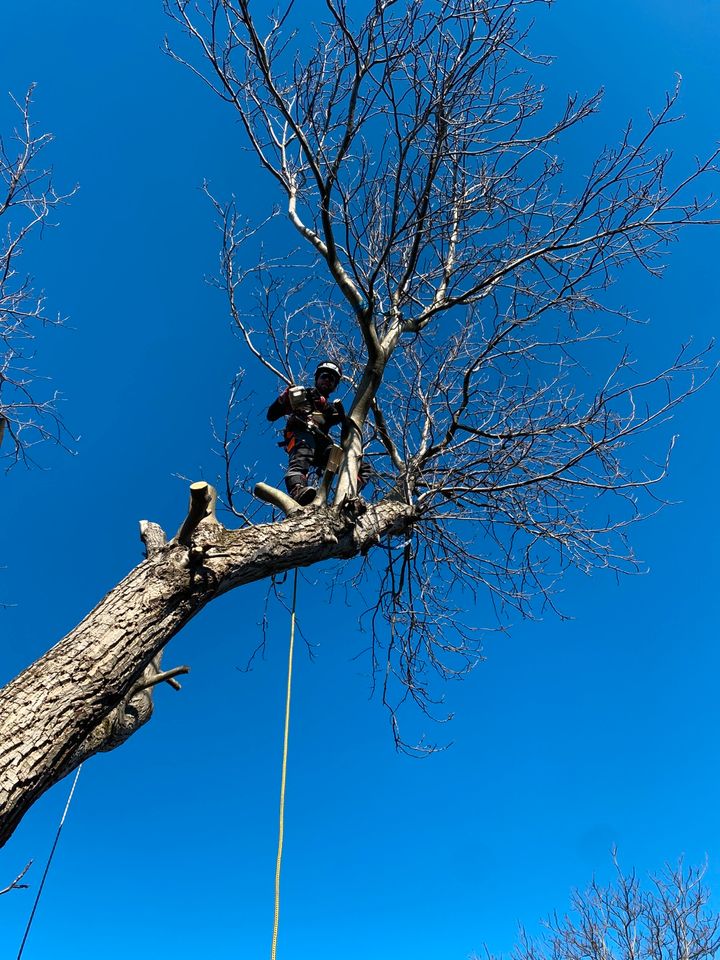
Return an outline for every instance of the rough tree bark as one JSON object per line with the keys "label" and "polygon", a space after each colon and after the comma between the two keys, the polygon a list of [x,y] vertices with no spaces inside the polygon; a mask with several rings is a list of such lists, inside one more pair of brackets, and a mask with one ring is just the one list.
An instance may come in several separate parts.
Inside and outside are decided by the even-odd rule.
{"label": "rough tree bark", "polygon": [[[149,718],[152,709],[144,690],[157,679],[168,679],[168,674],[158,674],[152,665],[170,639],[210,601],[233,588],[295,568],[334,558],[347,559],[372,548],[381,538],[404,531],[415,521],[414,509],[402,500],[389,498],[366,508],[356,500],[335,508],[304,511],[282,521],[229,531],[215,519],[213,490],[205,483],[192,484],[190,511],[177,536],[168,544],[160,544],[155,524],[147,557],[120,582],[71,633],[0,691],[0,845],[7,841],[25,813],[42,793],[93,753],[116,746]],[[141,530],[149,540],[147,524]]]}

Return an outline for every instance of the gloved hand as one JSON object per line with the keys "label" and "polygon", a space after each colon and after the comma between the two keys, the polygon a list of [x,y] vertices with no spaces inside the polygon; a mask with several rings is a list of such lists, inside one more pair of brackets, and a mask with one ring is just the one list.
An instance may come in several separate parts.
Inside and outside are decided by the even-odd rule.
{"label": "gloved hand", "polygon": [[311,387],[307,391],[315,406],[320,410],[324,409],[328,402],[327,398],[315,387]]}

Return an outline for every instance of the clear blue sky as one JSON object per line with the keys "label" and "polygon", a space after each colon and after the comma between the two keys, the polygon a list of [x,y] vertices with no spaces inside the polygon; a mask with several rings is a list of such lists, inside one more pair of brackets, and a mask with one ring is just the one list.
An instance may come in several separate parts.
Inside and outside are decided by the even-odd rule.
{"label": "clear blue sky", "polygon": [[[694,864],[709,857],[711,880],[720,892],[720,779],[715,762],[720,721],[717,574],[717,382],[676,414],[679,441],[665,495],[678,503],[635,531],[634,544],[651,571],[633,579],[567,577],[562,605],[574,620],[518,624],[509,637],[488,640],[485,661],[469,679],[448,689],[454,747],[424,762],[396,755],[383,708],[371,700],[355,607],[328,603],[321,570],[304,575],[298,612],[308,638],[320,644],[314,663],[299,648],[291,741],[280,950],[282,960],[451,960],[480,950],[509,951],[521,921],[532,930],[548,912],[565,909],[570,889],[609,873],[611,844],[617,843],[623,864],[650,871],[683,854]],[[69,317],[68,328],[43,333],[36,362],[63,392],[66,423],[80,436],[75,458],[46,449],[41,470],[4,475],[0,598],[15,605],[0,612],[0,680],[7,680],[71,628],[141,558],[137,519],[155,519],[173,532],[185,512],[187,484],[174,476],[214,475],[208,419],[222,414],[227,384],[237,366],[248,363],[229,333],[223,300],[202,279],[216,266],[217,238],[200,185],[205,177],[254,215],[274,199],[244,154],[234,120],[190,76],[159,53],[166,24],[158,2],[23,1],[2,10],[1,96],[38,81],[36,119],[58,137],[51,153],[60,187],[79,182],[80,192],[33,253],[33,267],[54,308]],[[265,595],[263,586],[231,594],[212,604],[168,649],[165,663],[192,665],[182,693],[159,690],[155,719],[121,750],[93,759],[84,769],[25,958],[260,957],[269,955],[287,628],[287,614],[273,605],[267,658],[248,674],[237,671],[257,642]],[[576,142],[578,151],[613,140],[629,115],[640,118],[682,72],[685,125],[672,133],[680,160],[708,151],[720,134],[720,7],[712,0],[562,0],[539,17],[533,48],[558,56],[547,78],[552,98],[606,87],[605,109]],[[639,279],[622,293],[652,325],[638,340],[647,362],[662,363],[690,334],[703,343],[717,330],[719,232],[694,230],[674,250],[663,282]],[[30,856],[36,885],[70,784],[65,781],[39,802],[0,855],[0,880],[10,880]],[[0,955],[14,958],[32,900],[28,892],[0,898]],[[260,414],[257,443],[248,440],[248,458],[279,479],[279,459]],[[0,120],[6,127],[10,101],[1,99]]]}

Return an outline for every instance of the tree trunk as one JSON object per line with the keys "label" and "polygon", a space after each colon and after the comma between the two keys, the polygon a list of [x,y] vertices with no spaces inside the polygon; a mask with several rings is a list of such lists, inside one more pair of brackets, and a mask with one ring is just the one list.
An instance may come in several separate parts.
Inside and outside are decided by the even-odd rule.
{"label": "tree trunk", "polygon": [[[206,515],[193,506],[178,536],[167,545],[155,545],[148,558],[131,571],[72,632],[0,691],[0,846],[5,843],[33,802],[81,761],[99,750],[113,748],[149,718],[151,710],[141,709],[135,724],[125,722],[139,713],[132,700],[148,681],[142,676],[170,639],[212,599],[238,586],[331,558],[346,559],[368,550],[384,536],[401,533],[416,520],[411,505],[388,499],[365,509],[356,500],[339,509],[306,510],[280,522],[228,531],[215,520],[209,498]],[[124,721],[121,732],[106,720],[120,706]],[[192,487],[210,489],[203,483]]]}

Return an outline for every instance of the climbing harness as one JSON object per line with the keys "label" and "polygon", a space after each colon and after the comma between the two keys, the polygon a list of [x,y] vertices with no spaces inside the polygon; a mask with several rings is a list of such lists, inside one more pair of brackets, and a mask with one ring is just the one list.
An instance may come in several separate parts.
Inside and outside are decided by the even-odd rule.
{"label": "climbing harness", "polygon": [[34,919],[50,866],[56,850],[60,836],[71,802],[82,767],[81,763],[77,769],[65,807],[59,823],[55,837],[45,868],[18,953],[17,960],[21,960],[25,945]]}
{"label": "climbing harness", "polygon": [[289,731],[293,657],[296,615],[297,579],[297,567],[294,571],[290,631],[285,716],[279,810],[278,848],[277,853],[275,879],[274,917],[271,952],[271,960],[276,960],[276,955],[279,921],[280,899],[280,880],[284,832],[284,813]]}

